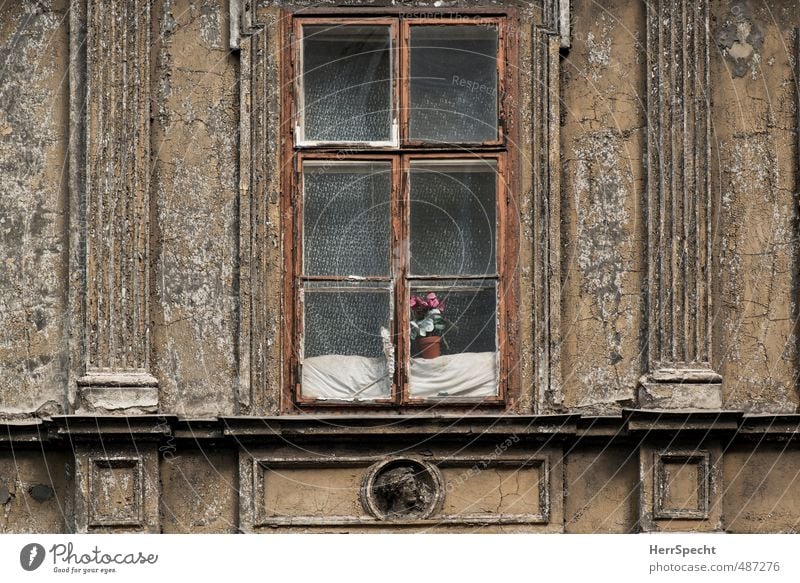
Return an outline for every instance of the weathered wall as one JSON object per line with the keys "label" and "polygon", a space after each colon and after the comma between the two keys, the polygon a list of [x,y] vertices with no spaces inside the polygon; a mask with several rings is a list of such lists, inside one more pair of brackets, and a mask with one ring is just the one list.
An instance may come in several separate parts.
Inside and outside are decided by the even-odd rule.
{"label": "weathered wall", "polygon": [[645,367],[643,348],[646,337],[643,286],[646,269],[643,150],[645,142],[646,115],[644,99],[644,40],[645,3],[612,0],[598,4],[579,2],[574,5],[576,27],[573,44],[562,66],[562,169],[563,264],[562,328],[563,342],[562,365],[566,406],[596,412],[618,410],[633,403],[637,382]]}
{"label": "weathered wall", "polygon": [[190,416],[234,413],[234,388],[237,374],[235,349],[236,317],[235,273],[237,257],[237,214],[236,199],[238,156],[238,105],[236,60],[228,48],[227,4],[209,0],[195,1],[156,2],[153,20],[153,128],[152,141],[154,210],[155,220],[152,241],[155,257],[153,317],[154,358],[163,409]]}
{"label": "weathered wall", "polygon": [[4,414],[23,414],[38,411],[44,415],[62,412],[66,399],[65,390],[68,366],[65,347],[66,293],[66,252],[68,233],[66,226],[68,110],[68,51],[67,1],[47,2],[9,2],[0,11],[0,408]]}
{"label": "weathered wall", "polygon": [[799,498],[794,493],[797,489],[799,462],[797,448],[784,443],[760,448],[745,445],[728,451],[725,458],[725,478],[726,490],[723,511],[729,531],[739,533],[753,533],[778,532],[795,533],[800,529]]}
{"label": "weathered wall", "polygon": [[[164,409],[199,415],[233,412],[236,374],[236,274],[238,131],[237,58],[229,51],[227,6],[185,1],[153,4],[152,145],[153,353]],[[796,86],[793,75],[794,27],[800,18],[791,2],[734,1],[711,4],[712,149],[715,312],[713,344],[728,406],[763,411],[793,411],[797,404],[796,311]],[[633,402],[637,382],[645,367],[646,206],[644,202],[644,4],[610,1],[600,6],[575,3],[573,45],[562,61],[562,323],[565,406],[588,411],[616,410]],[[4,150],[3,189],[2,351],[0,380],[5,412],[26,412],[63,406],[66,377],[65,320],[66,175],[68,26],[66,5],[14,3],[2,13],[4,67],[2,137]]]}
{"label": "weathered wall", "polygon": [[17,448],[12,453],[0,452],[0,532],[35,533],[55,533],[66,532],[67,504],[66,472],[69,462],[69,457],[64,451],[52,451],[45,454],[40,450],[22,449]]}
{"label": "weathered wall", "polygon": [[[541,266],[534,194],[543,185],[530,167],[523,181],[524,265],[525,352],[519,413],[581,413],[584,419],[524,417],[514,428],[498,430],[496,416],[459,429],[428,416],[375,428],[362,419],[347,425],[322,420],[299,429],[257,421],[234,432],[228,421],[240,412],[239,279],[241,230],[240,107],[241,54],[230,49],[228,3],[209,0],[160,0],[152,2],[150,67],[150,343],[162,417],[120,417],[121,425],[97,428],[92,420],[73,446],[67,415],[75,412],[72,381],[79,367],[70,348],[81,338],[68,305],[68,251],[76,236],[70,229],[69,136],[69,43],[69,1],[6,2],[0,12],[0,424],[0,500],[0,532],[60,532],[73,527],[77,484],[93,471],[108,476],[146,476],[159,505],[150,503],[144,528],[166,532],[275,531],[285,527],[257,525],[261,505],[276,514],[317,513],[301,530],[386,530],[385,524],[331,525],[343,511],[358,514],[361,479],[376,460],[400,455],[441,465],[447,493],[441,509],[450,514],[482,513],[480,517],[447,523],[405,524],[404,529],[597,532],[685,529],[737,532],[795,532],[800,522],[797,434],[798,318],[798,88],[796,55],[800,12],[795,0],[710,0],[711,187],[713,368],[722,375],[723,409],[775,414],[755,432],[765,440],[743,440],[755,418],[724,412],[699,424],[688,412],[637,421],[637,387],[648,366],[648,251],[646,3],[623,0],[573,1],[571,47],[562,51],[554,86],[558,91],[558,195],[547,204],[558,206],[559,266]],[[558,399],[540,399],[537,346],[541,328],[537,269],[552,268],[562,287],[554,302],[559,318]],[[663,518],[688,509],[653,510],[663,476],[676,478],[670,503],[684,496],[702,507],[701,495],[692,489],[701,477],[708,483],[706,518]],[[143,423],[133,440],[144,440],[146,455],[119,444],[114,472],[96,464],[98,439],[129,432],[128,421]],[[542,114],[535,87],[525,87],[518,102],[540,110],[522,113],[525,156],[535,156]],[[249,491],[259,460],[290,459],[286,475],[262,498]],[[275,247],[268,261],[281,257],[273,213],[263,223],[250,225]],[[522,33],[524,62],[543,69],[541,49],[529,32]],[[257,306],[260,321],[280,331],[279,301]],[[531,510],[534,514],[549,504],[549,515],[506,525],[497,515]],[[268,383],[280,384],[279,363],[255,350],[251,361],[270,362]],[[253,411],[262,399],[271,413],[280,410],[279,397],[253,393]],[[469,472],[475,459],[504,462],[490,471]],[[703,444],[687,434],[713,430],[725,436]],[[262,47],[275,59],[279,40],[273,36]],[[421,419],[424,425],[390,438],[385,436]],[[348,467],[313,464],[352,456]],[[497,453],[497,444],[516,437],[524,442]],[[277,100],[275,87],[260,94],[271,108]],[[123,515],[142,502],[120,498]],[[257,186],[278,200],[275,181]],[[264,108],[271,134],[279,113]],[[203,421],[188,428],[170,415]],[[260,349],[276,351],[277,338],[269,337]],[[310,490],[307,497],[297,496],[297,480]],[[533,72],[522,72],[522,83],[534,84]],[[253,78],[275,80],[274,68]],[[260,291],[275,300],[279,287]],[[549,499],[536,497],[545,481]],[[295,461],[316,457],[310,468]],[[482,430],[492,435],[478,444]],[[446,457],[466,457],[453,465]]]}
{"label": "weathered wall", "polygon": [[735,0],[712,3],[713,9],[711,66],[713,110],[713,158],[717,263],[713,275],[718,284],[719,310],[716,315],[717,357],[723,370],[723,388],[727,407],[767,412],[796,411],[798,365],[796,323],[798,315],[797,142],[797,80],[793,71],[796,42],[794,27],[800,25],[800,14],[795,2],[761,2]]}
{"label": "weathered wall", "polygon": [[162,489],[161,517],[163,533],[237,533],[238,478],[236,472],[236,452],[232,450],[221,450],[199,451],[190,447],[176,447],[174,452],[166,453],[161,463]]}

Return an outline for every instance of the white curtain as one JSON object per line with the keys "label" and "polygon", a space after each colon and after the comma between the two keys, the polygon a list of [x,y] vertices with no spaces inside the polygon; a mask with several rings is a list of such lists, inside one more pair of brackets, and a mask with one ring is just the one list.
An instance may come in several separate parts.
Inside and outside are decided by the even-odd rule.
{"label": "white curtain", "polygon": [[[325,355],[305,359],[302,368],[302,395],[307,398],[349,400],[355,401],[389,397],[391,389],[390,369],[385,358],[374,358],[346,355]],[[417,398],[482,398],[497,395],[497,352],[483,352],[446,355],[433,359],[412,358],[410,364],[410,394]]]}

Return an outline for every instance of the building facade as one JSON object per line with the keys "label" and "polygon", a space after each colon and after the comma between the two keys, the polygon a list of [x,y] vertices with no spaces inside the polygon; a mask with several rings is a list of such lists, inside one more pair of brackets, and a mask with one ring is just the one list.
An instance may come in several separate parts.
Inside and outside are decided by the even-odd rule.
{"label": "building facade", "polygon": [[254,533],[371,531],[609,533],[680,531],[751,533],[796,531],[800,522],[797,311],[800,149],[800,13],[796,0],[601,0],[329,2],[298,0],[45,0],[6,2],[0,15],[0,532]]}

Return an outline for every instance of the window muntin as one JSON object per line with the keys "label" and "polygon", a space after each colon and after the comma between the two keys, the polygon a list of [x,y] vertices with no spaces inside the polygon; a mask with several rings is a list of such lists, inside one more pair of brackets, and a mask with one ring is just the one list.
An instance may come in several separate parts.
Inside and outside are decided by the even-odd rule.
{"label": "window muntin", "polygon": [[[295,198],[290,211],[296,224],[292,263],[295,276],[296,366],[291,368],[297,404],[355,405],[359,404],[504,403],[505,332],[508,306],[502,298],[504,283],[505,182],[506,154],[498,95],[503,91],[505,66],[502,31],[503,17],[437,20],[379,19],[404,32],[396,48],[399,68],[396,105],[401,130],[397,143],[303,142],[301,130],[294,132],[300,197]],[[474,115],[464,118],[491,129],[484,142],[471,144],[432,140],[425,142],[409,140],[410,63],[412,30],[416,27],[430,37],[434,30],[446,30],[436,54],[454,54],[472,36],[496,47],[492,66],[475,76],[482,85],[479,108],[493,113],[481,121]],[[435,292],[445,300],[453,326],[442,332],[442,355],[429,361],[419,358],[410,334],[410,296]],[[371,18],[344,20],[295,17],[295,33],[323,23],[326,30],[344,24],[363,27],[377,22]],[[477,139],[457,125],[454,134],[437,136],[446,140]],[[295,76],[295,102],[303,97],[303,76]],[[348,311],[360,307],[371,312],[348,319]],[[385,302],[376,299],[389,297],[389,314],[385,317]],[[470,94],[471,89],[456,82],[456,89]],[[336,336],[345,322],[352,328]],[[433,48],[436,39],[424,41]],[[302,48],[295,62],[302,62]]]}

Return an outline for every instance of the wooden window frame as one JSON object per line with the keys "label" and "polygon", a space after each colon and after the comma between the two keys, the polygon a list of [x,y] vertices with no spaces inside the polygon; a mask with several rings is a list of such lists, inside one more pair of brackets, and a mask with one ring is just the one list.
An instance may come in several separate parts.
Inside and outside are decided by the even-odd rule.
{"label": "wooden window frame", "polygon": [[[517,123],[509,123],[510,103],[516,103],[518,81],[515,67],[509,66],[517,53],[506,32],[516,14],[514,10],[478,12],[464,11],[443,12],[441,18],[416,18],[408,10],[352,11],[347,14],[337,11],[293,16],[284,23],[284,49],[282,54],[283,126],[293,128],[283,139],[283,149],[289,163],[284,166],[283,177],[282,217],[286,224],[284,254],[285,346],[290,347],[284,357],[284,410],[317,408],[359,412],[389,408],[412,411],[427,407],[479,410],[511,407],[519,394],[518,343],[512,331],[517,316],[519,224],[510,214],[518,174],[518,158],[509,146],[515,144]],[[302,276],[303,249],[302,233],[303,219],[302,166],[304,161],[337,161],[392,162],[391,208],[391,252],[390,276],[393,302],[390,334],[394,343],[396,365],[389,398],[358,401],[302,397],[298,350],[302,337],[302,306],[298,296],[302,281],[348,281],[344,276]],[[302,68],[302,25],[329,24],[388,24],[392,31],[392,88],[394,116],[399,128],[398,140],[395,144],[359,142],[297,142],[301,133],[298,106],[302,99],[300,81]],[[408,141],[408,116],[411,26],[432,24],[444,26],[496,24],[498,31],[497,139],[481,143],[468,142],[447,144]],[[496,281],[496,349],[498,353],[497,394],[486,398],[413,398],[409,393],[410,310],[408,300],[414,280],[438,280]],[[494,159],[497,165],[495,245],[496,274],[472,276],[409,276],[410,166],[411,161],[453,160],[460,161]],[[360,282],[387,278],[359,278]]]}

